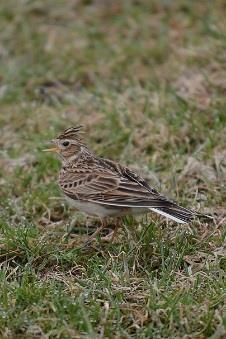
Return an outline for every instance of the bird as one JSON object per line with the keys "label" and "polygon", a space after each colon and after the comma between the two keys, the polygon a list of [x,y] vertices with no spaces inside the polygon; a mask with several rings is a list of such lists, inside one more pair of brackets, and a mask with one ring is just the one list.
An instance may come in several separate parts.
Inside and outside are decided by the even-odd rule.
{"label": "bird", "polygon": [[120,225],[121,218],[126,215],[134,215],[154,212],[174,221],[181,224],[189,223],[197,217],[202,217],[211,218],[211,217],[181,206],[160,193],[154,188],[144,179],[126,166],[122,165],[118,162],[100,157],[93,153],[84,142],[81,134],[82,126],[68,128],[50,142],[55,146],[52,148],[42,150],[57,153],[60,158],[62,165],[59,175],[58,183],[63,193],[69,202],[78,210],[92,216],[99,217],[101,221],[101,225],[96,230],[89,238],[90,242],[96,237],[107,224],[108,218],[115,218],[115,228],[112,237],[113,240]]}

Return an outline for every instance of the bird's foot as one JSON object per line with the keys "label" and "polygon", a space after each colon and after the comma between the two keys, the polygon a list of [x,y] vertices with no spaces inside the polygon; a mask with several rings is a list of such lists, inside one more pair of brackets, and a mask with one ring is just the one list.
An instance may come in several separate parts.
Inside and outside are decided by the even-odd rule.
{"label": "bird's foot", "polygon": [[115,230],[111,230],[107,235],[103,236],[99,239],[101,239],[101,241],[111,243],[113,243],[115,236],[114,237],[115,233]]}

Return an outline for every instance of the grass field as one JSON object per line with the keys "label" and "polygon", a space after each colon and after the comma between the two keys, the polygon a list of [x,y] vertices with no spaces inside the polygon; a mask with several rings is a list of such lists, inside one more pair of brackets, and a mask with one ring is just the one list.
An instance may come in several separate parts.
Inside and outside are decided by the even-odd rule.
{"label": "grass field", "polygon": [[[225,248],[226,104],[226,1],[156,1],[119,1],[39,0],[35,1],[7,0],[0,4],[0,101],[1,146],[0,171],[1,175],[0,244],[0,338],[203,338],[222,339],[226,337],[225,296]],[[188,225],[177,225],[151,214],[137,219],[126,218],[115,242],[111,244],[96,242],[92,247],[81,250],[79,246],[86,238],[87,224],[97,227],[98,220],[88,219],[67,206],[57,185],[57,179],[60,163],[53,155],[41,152],[48,141],[64,129],[77,124],[85,125],[84,138],[95,152],[138,169],[159,190],[182,204],[213,216],[215,221],[208,223],[196,221]]]}

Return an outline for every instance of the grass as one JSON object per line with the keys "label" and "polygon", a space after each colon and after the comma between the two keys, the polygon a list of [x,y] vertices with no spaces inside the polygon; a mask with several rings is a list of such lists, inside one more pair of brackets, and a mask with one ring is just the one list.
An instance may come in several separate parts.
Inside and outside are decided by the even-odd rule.
{"label": "grass", "polygon": [[[226,336],[225,299],[225,156],[226,129],[225,98],[226,8],[224,2],[162,1],[19,1],[9,0],[0,6],[0,92],[1,156],[0,267],[0,337],[5,338],[207,338],[217,339]],[[78,246],[87,237],[81,232],[86,223],[85,218],[68,207],[63,199],[56,182],[60,164],[53,156],[42,153],[47,141],[65,128],[77,124],[84,124],[86,132],[85,138],[96,153],[138,168],[159,189],[184,205],[214,215],[214,222],[208,224],[197,221],[189,225],[175,225],[153,215],[136,219],[126,218],[115,244],[96,243],[93,247],[82,250]],[[67,235],[71,220],[76,217],[71,235]],[[89,224],[94,225],[95,221],[89,219]]]}

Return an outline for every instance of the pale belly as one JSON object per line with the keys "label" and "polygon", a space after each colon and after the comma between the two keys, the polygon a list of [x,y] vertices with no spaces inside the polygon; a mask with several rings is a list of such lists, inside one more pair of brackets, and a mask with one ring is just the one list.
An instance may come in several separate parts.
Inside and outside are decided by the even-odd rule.
{"label": "pale belly", "polygon": [[145,213],[149,210],[148,209],[142,208],[116,207],[104,205],[99,204],[90,202],[86,202],[72,199],[67,197],[67,201],[69,201],[70,205],[74,207],[80,211],[93,216],[97,216],[101,218],[108,217],[117,217],[132,214],[140,214]]}

